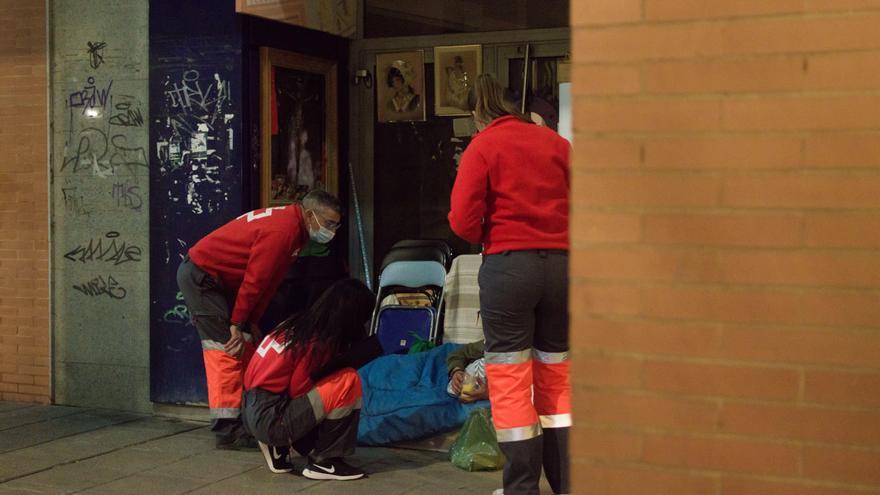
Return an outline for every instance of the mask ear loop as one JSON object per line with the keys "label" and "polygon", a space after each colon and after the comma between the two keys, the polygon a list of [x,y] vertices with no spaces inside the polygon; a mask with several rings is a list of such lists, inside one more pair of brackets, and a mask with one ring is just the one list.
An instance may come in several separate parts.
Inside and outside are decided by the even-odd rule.
{"label": "mask ear loop", "polygon": [[319,227],[320,228],[324,228],[317,216],[317,215],[314,210],[309,210],[309,211],[313,216],[315,220]]}

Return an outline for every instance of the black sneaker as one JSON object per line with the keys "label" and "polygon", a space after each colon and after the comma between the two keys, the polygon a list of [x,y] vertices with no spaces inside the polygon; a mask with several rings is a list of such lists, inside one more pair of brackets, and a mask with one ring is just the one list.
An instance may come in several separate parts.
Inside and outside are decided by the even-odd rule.
{"label": "black sneaker", "polygon": [[365,477],[365,472],[348,464],[340,458],[332,458],[319,461],[310,462],[302,472],[304,477],[315,480],[355,480]]}
{"label": "black sneaker", "polygon": [[254,437],[242,429],[237,429],[229,433],[217,435],[216,438],[215,448],[221,450],[255,451],[259,448],[258,443]]}
{"label": "black sneaker", "polygon": [[289,449],[286,448],[282,449],[259,442],[259,447],[264,456],[264,457],[271,472],[276,473],[288,473],[292,471],[294,467],[290,462],[288,457],[289,453]]}

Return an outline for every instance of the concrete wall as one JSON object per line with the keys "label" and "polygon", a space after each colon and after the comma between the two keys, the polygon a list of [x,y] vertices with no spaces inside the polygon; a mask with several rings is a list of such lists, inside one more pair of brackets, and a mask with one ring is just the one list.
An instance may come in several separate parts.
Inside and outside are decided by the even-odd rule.
{"label": "concrete wall", "polygon": [[50,69],[52,271],[55,401],[60,404],[99,406],[133,410],[149,410],[149,226],[148,121],[148,2],[137,0],[94,2],[79,0],[51,0],[50,5]]}
{"label": "concrete wall", "polygon": [[880,2],[869,0],[748,1],[740,0],[573,0],[572,7],[576,139],[573,169],[572,266],[573,366],[576,432],[573,447],[575,491],[582,494],[769,495],[849,495],[880,492],[880,192]]}
{"label": "concrete wall", "polygon": [[12,0],[0,0],[0,148],[2,155],[0,162],[0,400],[48,402],[50,367],[49,357],[48,208],[47,138],[46,17],[44,2],[23,2]]}

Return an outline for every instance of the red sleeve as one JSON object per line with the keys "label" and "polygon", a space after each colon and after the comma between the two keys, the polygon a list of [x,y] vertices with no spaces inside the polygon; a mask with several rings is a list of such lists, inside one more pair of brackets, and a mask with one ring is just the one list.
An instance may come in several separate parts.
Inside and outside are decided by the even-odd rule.
{"label": "red sleeve", "polygon": [[273,281],[284,267],[288,267],[292,249],[293,238],[291,234],[286,232],[269,230],[259,232],[252,246],[244,277],[237,294],[231,317],[231,322],[242,323],[249,322],[252,316],[257,317],[256,308],[260,307],[262,300],[270,298]]}
{"label": "red sleeve", "polygon": [[479,244],[482,240],[482,223],[486,208],[486,197],[488,186],[488,166],[482,155],[475,149],[469,148],[463,154],[454,186],[451,195],[451,208],[448,218],[452,230],[461,238],[473,244]]}

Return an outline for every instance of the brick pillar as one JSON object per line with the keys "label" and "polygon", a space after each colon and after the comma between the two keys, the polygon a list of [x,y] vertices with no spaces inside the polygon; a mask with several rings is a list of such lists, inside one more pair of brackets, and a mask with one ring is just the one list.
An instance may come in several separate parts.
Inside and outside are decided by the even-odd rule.
{"label": "brick pillar", "polygon": [[0,273],[0,400],[48,402],[49,398],[48,229],[46,29],[46,18],[44,1],[24,2],[15,0],[0,0]]}
{"label": "brick pillar", "polygon": [[880,182],[880,0],[572,0],[575,151],[573,162],[572,262],[573,370],[576,431],[572,454],[576,493],[612,495],[855,495],[880,491]]}

